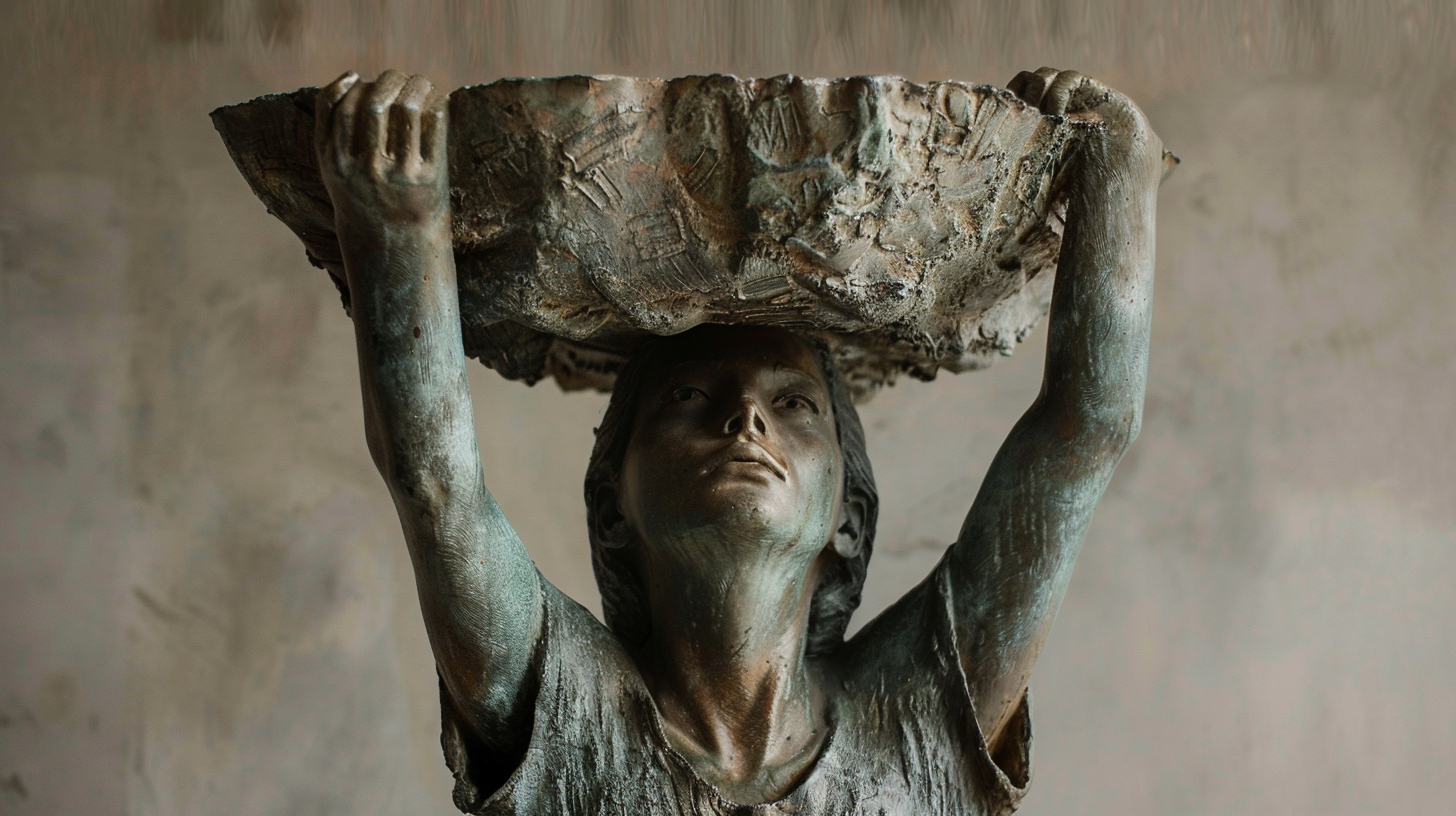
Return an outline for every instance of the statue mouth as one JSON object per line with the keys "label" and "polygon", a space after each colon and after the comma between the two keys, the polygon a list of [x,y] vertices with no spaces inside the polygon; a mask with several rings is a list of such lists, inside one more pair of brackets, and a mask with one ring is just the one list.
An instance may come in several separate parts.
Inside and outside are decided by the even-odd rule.
{"label": "statue mouth", "polygon": [[727,451],[722,465],[733,464],[750,464],[760,466],[768,470],[781,481],[787,481],[787,468],[763,448],[755,444],[741,441],[732,445]]}

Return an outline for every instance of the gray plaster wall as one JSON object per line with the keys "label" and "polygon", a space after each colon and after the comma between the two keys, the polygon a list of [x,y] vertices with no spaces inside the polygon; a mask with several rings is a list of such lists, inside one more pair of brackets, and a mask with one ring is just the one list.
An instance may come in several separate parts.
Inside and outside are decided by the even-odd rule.
{"label": "gray plaster wall", "polygon": [[[1075,66],[1131,93],[1184,164],[1162,191],[1153,366],[1142,435],[1105,495],[1060,619],[1035,675],[1036,775],[1024,814],[1441,814],[1456,797],[1456,637],[1456,357],[1456,232],[1448,228],[1456,198],[1456,14],[1448,2],[1078,3],[843,2],[676,4],[366,0],[10,0],[0,5],[0,580],[0,814],[451,814],[432,666],[393,509],[365,451],[350,329],[331,285],[244,186],[205,115],[213,106],[394,65],[452,87],[514,74],[879,73],[1003,83],[1022,68]],[[896,386],[862,409],[885,503],[862,620],[920,579],[954,535],[991,454],[1038,387],[1041,333],[990,371]],[[603,396],[524,387],[478,368],[471,377],[487,480],[549,579],[594,605],[579,486]]]}

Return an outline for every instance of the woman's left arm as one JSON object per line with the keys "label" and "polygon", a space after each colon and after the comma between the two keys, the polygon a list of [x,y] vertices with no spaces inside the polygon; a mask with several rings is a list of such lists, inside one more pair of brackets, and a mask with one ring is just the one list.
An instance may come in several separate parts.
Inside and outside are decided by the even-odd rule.
{"label": "woman's left arm", "polygon": [[980,727],[994,747],[1018,704],[1067,587],[1075,559],[1097,503],[1119,459],[1138,433],[1146,379],[1153,279],[1156,195],[1163,172],[1163,147],[1140,110],[1128,98],[1080,74],[1045,69],[1019,74],[1009,87],[1046,114],[1096,115],[1107,129],[1081,146],[1052,300],[1048,346],[1042,391],[999,449],[948,558],[960,652]]}

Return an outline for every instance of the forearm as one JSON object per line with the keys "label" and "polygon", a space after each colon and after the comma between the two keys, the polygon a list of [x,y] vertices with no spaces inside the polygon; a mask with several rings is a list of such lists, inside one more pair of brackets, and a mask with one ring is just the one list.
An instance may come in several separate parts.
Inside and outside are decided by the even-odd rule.
{"label": "forearm", "polygon": [[1034,412],[1040,412],[1068,436],[1080,433],[1098,435],[1114,447],[1125,447],[1137,433],[1146,381],[1153,284],[1157,177],[1141,166],[1108,162],[1102,152],[1090,150],[1069,202],[1066,228],[1053,296],[1043,390]]}
{"label": "forearm", "polygon": [[[1022,591],[1039,614],[1046,611],[1034,598],[1063,568],[1068,571],[1102,490],[1124,450],[1137,434],[1146,379],[1153,273],[1155,186],[1148,189],[1127,181],[1090,173],[1072,196],[1054,293],[1042,393],[1009,434],[993,462],[966,521],[953,558],[971,561],[961,572],[973,583],[978,604],[999,604],[990,595]],[[1006,607],[1018,616],[1030,612],[1025,603]]]}
{"label": "forearm", "polygon": [[414,231],[340,227],[355,333],[370,453],[389,487],[407,499],[438,506],[479,473],[460,330],[454,268],[447,225],[424,225]]}

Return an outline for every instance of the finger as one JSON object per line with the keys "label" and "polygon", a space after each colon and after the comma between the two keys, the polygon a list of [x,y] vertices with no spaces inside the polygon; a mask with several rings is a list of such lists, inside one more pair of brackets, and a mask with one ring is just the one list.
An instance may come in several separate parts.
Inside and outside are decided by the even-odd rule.
{"label": "finger", "polygon": [[333,138],[333,147],[336,159],[340,157],[352,156],[354,151],[357,111],[370,87],[368,83],[355,81],[334,108],[332,124]]}
{"label": "finger", "polygon": [[391,69],[384,72],[372,85],[358,112],[357,126],[358,134],[356,143],[357,155],[371,162],[386,159],[388,150],[388,133],[389,111],[396,97],[407,81],[406,75]]}
{"label": "finger", "polygon": [[1058,73],[1047,88],[1041,100],[1040,105],[1042,112],[1048,115],[1062,116],[1067,112],[1070,99],[1086,78],[1077,71],[1069,70]]}
{"label": "finger", "polygon": [[1007,84],[1007,89],[1023,100],[1035,104],[1032,100],[1026,99],[1029,87],[1039,86],[1041,79],[1035,73],[1028,71],[1021,71]]}
{"label": "finger", "polygon": [[334,109],[350,88],[356,84],[358,76],[354,71],[348,71],[333,82],[318,91],[315,97],[315,148],[321,163],[332,143],[332,133]]}
{"label": "finger", "polygon": [[426,163],[447,161],[447,139],[449,102],[450,98],[448,94],[441,94],[431,101],[422,117],[421,138],[421,158]]}
{"label": "finger", "polygon": [[391,115],[390,152],[400,164],[417,163],[420,159],[420,136],[422,109],[425,101],[432,89],[432,84],[422,76],[416,75],[410,77],[394,102]]}
{"label": "finger", "polygon": [[316,110],[330,110],[341,100],[344,95],[358,80],[358,74],[352,70],[344,73],[328,85],[321,88],[316,100]]}
{"label": "finger", "polygon": [[1034,72],[1023,72],[1017,76],[1022,80],[1019,96],[1028,104],[1034,106],[1039,106],[1045,92],[1057,73],[1054,69],[1043,67]]}
{"label": "finger", "polygon": [[1028,83],[1029,94],[1025,97],[1029,104],[1040,107],[1047,91],[1059,73],[1056,69],[1048,67],[1041,67],[1033,74],[1037,79]]}

